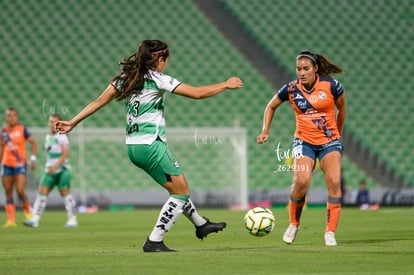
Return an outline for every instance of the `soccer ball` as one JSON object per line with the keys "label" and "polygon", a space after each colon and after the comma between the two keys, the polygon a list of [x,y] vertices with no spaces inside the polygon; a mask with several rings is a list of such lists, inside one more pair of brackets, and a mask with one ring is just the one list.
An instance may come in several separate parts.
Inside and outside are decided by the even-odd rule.
{"label": "soccer ball", "polygon": [[246,229],[251,235],[260,237],[268,235],[274,228],[275,223],[275,219],[273,213],[268,208],[260,207],[256,207],[249,210],[246,214],[244,218],[244,224]]}

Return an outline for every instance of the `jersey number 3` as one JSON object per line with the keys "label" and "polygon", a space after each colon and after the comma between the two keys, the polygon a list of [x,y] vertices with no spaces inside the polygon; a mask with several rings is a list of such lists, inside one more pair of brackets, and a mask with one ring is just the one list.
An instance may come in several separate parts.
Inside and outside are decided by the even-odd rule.
{"label": "jersey number 3", "polygon": [[[138,117],[139,113],[139,107],[140,103],[139,101],[135,101],[131,103],[129,103],[128,108],[128,116],[137,117]],[[131,124],[132,120],[133,119],[129,119],[129,123],[126,128],[126,132],[128,136],[129,135],[135,132],[139,132],[139,127],[137,123],[135,123]]]}

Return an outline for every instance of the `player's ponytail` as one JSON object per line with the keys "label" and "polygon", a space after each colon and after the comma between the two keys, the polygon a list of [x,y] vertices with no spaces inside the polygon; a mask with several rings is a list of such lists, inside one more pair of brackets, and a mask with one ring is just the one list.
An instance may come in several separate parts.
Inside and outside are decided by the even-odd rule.
{"label": "player's ponytail", "polygon": [[112,80],[115,81],[122,81],[121,90],[117,95],[117,100],[122,100],[134,92],[138,92],[143,89],[145,75],[147,74],[150,69],[154,69],[157,61],[159,57],[163,57],[165,59],[169,57],[168,45],[164,42],[160,40],[144,40],[139,45],[137,52],[120,62],[123,71]]}
{"label": "player's ponytail", "polygon": [[316,54],[319,68],[318,70],[318,74],[322,76],[330,76],[330,74],[335,73],[340,74],[344,73],[343,69],[339,66],[333,63],[325,56],[320,54]]}
{"label": "player's ponytail", "polygon": [[298,54],[297,59],[304,57],[310,59],[313,65],[318,65],[318,74],[321,76],[327,76],[329,77],[332,73],[336,73],[339,74],[344,73],[343,69],[339,66],[333,63],[325,56],[321,54],[314,53],[310,51],[303,51]]}

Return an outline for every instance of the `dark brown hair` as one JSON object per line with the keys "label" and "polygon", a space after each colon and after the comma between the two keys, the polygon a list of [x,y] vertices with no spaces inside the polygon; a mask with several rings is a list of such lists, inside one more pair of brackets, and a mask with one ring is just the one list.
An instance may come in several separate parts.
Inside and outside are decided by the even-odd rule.
{"label": "dark brown hair", "polygon": [[296,60],[300,59],[301,58],[307,58],[311,61],[313,65],[318,65],[318,71],[317,73],[321,76],[326,76],[331,77],[329,76],[333,73],[337,73],[339,74],[344,73],[343,69],[339,66],[333,63],[325,56],[321,54],[314,53],[310,51],[302,51],[297,55]]}
{"label": "dark brown hair", "polygon": [[131,93],[140,91],[143,88],[145,75],[147,74],[150,69],[154,69],[157,61],[160,56],[166,59],[169,57],[168,45],[164,42],[160,40],[143,40],[139,45],[136,52],[119,63],[122,67],[122,72],[117,75],[112,81],[123,81],[121,89],[116,97],[117,100],[121,100],[129,96]]}

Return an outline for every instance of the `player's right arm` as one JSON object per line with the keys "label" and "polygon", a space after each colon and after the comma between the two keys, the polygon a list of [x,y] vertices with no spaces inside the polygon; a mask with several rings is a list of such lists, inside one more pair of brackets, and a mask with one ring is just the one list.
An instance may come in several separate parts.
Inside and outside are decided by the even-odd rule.
{"label": "player's right arm", "polygon": [[197,87],[182,83],[174,89],[174,93],[183,96],[195,99],[201,99],[213,96],[226,90],[227,89],[235,89],[243,87],[243,83],[240,78],[236,77],[230,77],[227,81],[215,84],[203,86],[199,86]]}
{"label": "player's right arm", "polygon": [[267,141],[268,139],[270,126],[275,112],[276,110],[283,102],[279,97],[277,93],[268,103],[265,109],[263,119],[263,125],[261,134],[257,137],[257,144],[261,144]]}
{"label": "player's right arm", "polygon": [[114,99],[117,91],[113,85],[109,84],[108,86],[102,93],[98,98],[93,101],[88,105],[74,117],[69,121],[57,121],[55,125],[57,131],[63,134],[69,132],[79,123],[83,120],[90,116]]}
{"label": "player's right arm", "polygon": [[58,160],[53,166],[49,167],[48,174],[53,174],[65,161],[68,157],[69,153],[69,148],[68,143],[63,143],[60,139],[61,152],[62,150],[61,155]]}

